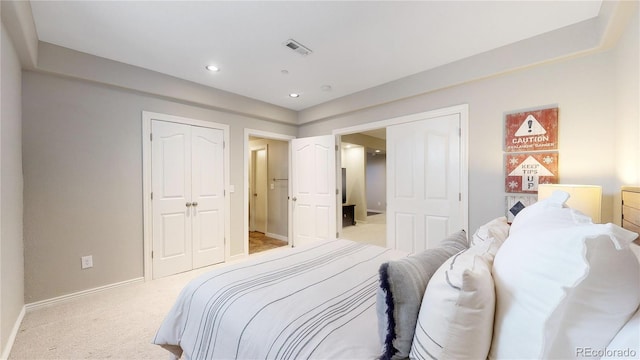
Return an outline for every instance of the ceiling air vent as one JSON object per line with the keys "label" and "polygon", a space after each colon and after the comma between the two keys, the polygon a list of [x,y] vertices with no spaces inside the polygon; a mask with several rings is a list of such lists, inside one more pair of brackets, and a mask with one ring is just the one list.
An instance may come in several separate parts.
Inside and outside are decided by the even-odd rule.
{"label": "ceiling air vent", "polygon": [[296,41],[292,39],[290,39],[286,41],[285,40],[284,45],[287,47],[300,54],[304,56],[309,55],[312,51],[308,48]]}

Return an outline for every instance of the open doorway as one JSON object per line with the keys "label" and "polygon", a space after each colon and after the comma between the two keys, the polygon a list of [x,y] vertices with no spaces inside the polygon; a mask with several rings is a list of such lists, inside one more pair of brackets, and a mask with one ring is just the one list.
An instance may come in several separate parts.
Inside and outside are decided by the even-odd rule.
{"label": "open doorway", "polygon": [[342,134],[341,140],[342,194],[343,205],[342,225],[341,238],[382,246],[386,246],[386,128],[381,128],[350,134]]}
{"label": "open doorway", "polygon": [[246,166],[245,175],[246,185],[245,230],[246,238],[245,247],[247,255],[289,245],[289,206],[288,202],[289,188],[289,136],[248,130],[246,134]]}

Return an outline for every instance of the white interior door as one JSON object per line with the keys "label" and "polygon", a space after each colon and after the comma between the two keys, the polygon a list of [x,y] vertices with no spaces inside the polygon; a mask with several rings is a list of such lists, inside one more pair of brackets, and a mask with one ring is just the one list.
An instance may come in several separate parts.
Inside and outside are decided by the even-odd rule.
{"label": "white interior door", "polygon": [[152,143],[152,189],[153,193],[152,208],[153,254],[153,277],[157,278],[185,271],[192,269],[192,260],[193,252],[192,247],[191,206],[191,131],[190,126],[175,123],[159,121],[152,121],[152,131],[155,137]]}
{"label": "white interior door", "polygon": [[152,120],[151,127],[153,136],[152,147],[152,210],[153,254],[152,259],[153,277],[157,278],[224,261],[225,257],[225,222],[223,130],[213,129],[170,122]]}
{"label": "white interior door", "polygon": [[224,194],[224,162],[223,158],[224,146],[224,135],[222,130],[193,126],[191,130],[192,148],[192,208],[193,268],[202,267],[225,261],[225,243],[224,232],[225,216],[224,207],[225,203]]}
{"label": "white interior door", "polygon": [[292,139],[292,172],[293,230],[293,246],[299,246],[313,241],[335,239],[337,218],[336,205],[337,200],[336,191],[336,160],[335,137],[331,135],[296,139]]}
{"label": "white interior door", "polygon": [[416,252],[437,246],[438,242],[449,234],[463,228],[463,210],[461,200],[461,181],[460,114],[448,115],[391,126],[387,128],[387,224],[387,246],[405,251]]}

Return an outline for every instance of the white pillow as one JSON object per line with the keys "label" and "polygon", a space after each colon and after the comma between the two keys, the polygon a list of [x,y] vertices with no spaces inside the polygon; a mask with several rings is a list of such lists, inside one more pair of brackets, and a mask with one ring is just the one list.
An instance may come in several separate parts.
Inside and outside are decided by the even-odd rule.
{"label": "white pillow", "polygon": [[429,282],[422,301],[410,355],[410,359],[431,359],[435,358],[450,359],[486,359],[491,343],[495,305],[495,294],[493,280],[491,274],[491,264],[497,247],[494,242],[487,242],[473,247],[450,258],[438,269]]}
{"label": "white pillow", "polygon": [[530,213],[523,227],[511,230],[509,238],[500,248],[495,258],[493,272],[496,290],[496,313],[490,358],[575,358],[579,348],[604,348],[631,316],[640,303],[640,270],[638,262],[627,245],[638,235],[612,224],[601,225],[585,222],[570,209],[552,208],[553,218],[546,212]]}
{"label": "white pillow", "polygon": [[[537,202],[521,210],[515,217],[510,228],[510,234],[522,231],[538,231],[538,227],[542,223],[545,229],[564,227],[585,223],[586,224],[592,223],[591,218],[576,210],[572,209],[568,210],[565,204],[570,195],[566,192],[558,190],[553,192],[550,197]],[[535,218],[535,222],[530,220]]]}
{"label": "white pillow", "polygon": [[473,235],[470,240],[470,246],[474,246],[484,242],[490,241],[493,239],[497,240],[500,243],[504,242],[508,236],[510,228],[506,217],[502,216],[492,220],[485,224],[479,227]]}
{"label": "white pillow", "polygon": [[608,346],[604,349],[584,349],[582,350],[584,357],[593,357],[595,356],[588,356],[587,351],[594,352],[596,356],[602,356],[602,359],[626,359],[637,358],[640,353],[640,307],[633,316],[617,334]]}

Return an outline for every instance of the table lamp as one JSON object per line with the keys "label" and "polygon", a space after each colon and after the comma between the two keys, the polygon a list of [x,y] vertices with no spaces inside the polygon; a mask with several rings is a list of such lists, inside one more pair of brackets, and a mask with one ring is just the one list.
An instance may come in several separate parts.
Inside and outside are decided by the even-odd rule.
{"label": "table lamp", "polygon": [[593,223],[600,223],[601,219],[601,210],[602,190],[602,186],[586,185],[558,184],[538,184],[538,201],[548,197],[555,191],[558,190],[564,191],[570,194],[570,197],[566,203],[567,206],[577,210],[592,218]]}

